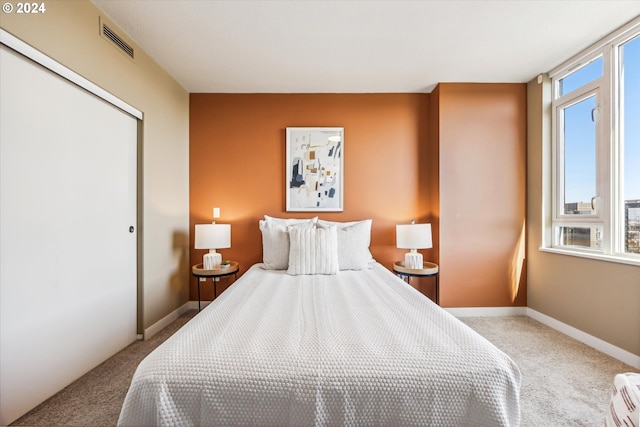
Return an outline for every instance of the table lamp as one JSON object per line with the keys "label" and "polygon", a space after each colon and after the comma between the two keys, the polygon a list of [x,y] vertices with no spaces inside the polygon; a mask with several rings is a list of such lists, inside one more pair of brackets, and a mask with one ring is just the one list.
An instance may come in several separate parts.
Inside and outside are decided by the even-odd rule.
{"label": "table lamp", "polygon": [[230,224],[218,224],[214,223],[210,224],[195,224],[195,249],[210,249],[203,257],[203,269],[208,270],[219,268],[222,261],[222,257],[220,253],[216,252],[216,249],[229,248],[231,243],[230,228]]}
{"label": "table lamp", "polygon": [[406,249],[411,249],[405,255],[404,267],[414,269],[423,269],[423,258],[422,254],[417,252],[417,249],[423,249],[432,248],[431,224],[415,224],[413,220],[411,224],[400,224],[396,225],[396,238],[397,248]]}

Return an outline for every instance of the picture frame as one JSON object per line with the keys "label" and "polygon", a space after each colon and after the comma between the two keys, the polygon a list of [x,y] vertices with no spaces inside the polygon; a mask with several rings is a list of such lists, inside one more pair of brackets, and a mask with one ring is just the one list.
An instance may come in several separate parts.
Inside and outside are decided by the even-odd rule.
{"label": "picture frame", "polygon": [[342,212],[344,208],[344,127],[287,127],[286,132],[286,211],[299,212]]}

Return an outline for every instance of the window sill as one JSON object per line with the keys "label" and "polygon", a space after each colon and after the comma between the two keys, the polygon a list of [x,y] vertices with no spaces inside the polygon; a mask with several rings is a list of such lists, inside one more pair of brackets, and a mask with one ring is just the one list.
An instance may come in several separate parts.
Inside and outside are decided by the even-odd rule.
{"label": "window sill", "polygon": [[563,255],[572,256],[591,259],[595,260],[625,264],[636,266],[640,266],[640,258],[623,257],[611,255],[600,254],[568,249],[553,248],[543,247],[538,248],[541,252],[545,252]]}

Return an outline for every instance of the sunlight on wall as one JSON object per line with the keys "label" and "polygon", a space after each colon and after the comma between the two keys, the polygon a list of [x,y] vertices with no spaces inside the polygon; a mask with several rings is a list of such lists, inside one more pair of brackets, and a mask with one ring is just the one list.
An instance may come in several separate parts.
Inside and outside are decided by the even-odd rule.
{"label": "sunlight on wall", "polygon": [[525,256],[525,241],[526,229],[524,221],[523,223],[520,235],[516,243],[511,260],[509,276],[510,290],[510,297],[512,302],[514,302],[518,294],[520,285]]}

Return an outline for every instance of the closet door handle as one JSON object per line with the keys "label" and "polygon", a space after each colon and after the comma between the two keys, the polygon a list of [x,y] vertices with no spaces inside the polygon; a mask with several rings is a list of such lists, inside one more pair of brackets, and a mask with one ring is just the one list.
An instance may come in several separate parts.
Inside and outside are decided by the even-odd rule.
{"label": "closet door handle", "polygon": [[129,228],[129,232],[132,233],[133,233],[135,229],[134,226],[130,226]]}

